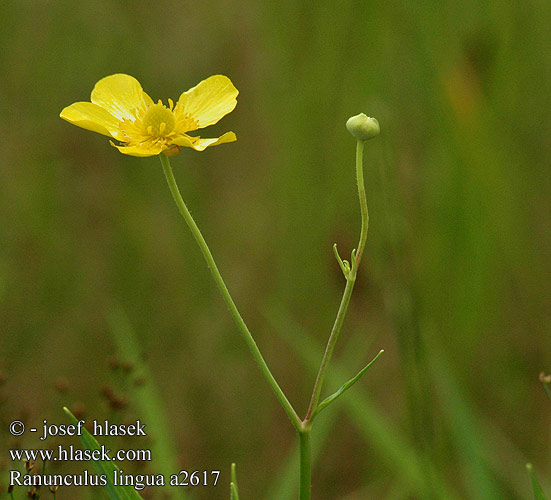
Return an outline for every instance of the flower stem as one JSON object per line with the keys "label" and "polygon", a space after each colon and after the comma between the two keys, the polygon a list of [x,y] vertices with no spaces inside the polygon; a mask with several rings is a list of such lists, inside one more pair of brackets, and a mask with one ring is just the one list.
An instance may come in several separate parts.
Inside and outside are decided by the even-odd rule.
{"label": "flower stem", "polygon": [[319,402],[323,382],[328,365],[330,361],[341,330],[351,297],[356,279],[357,271],[364,249],[367,237],[369,218],[363,172],[363,155],[364,141],[357,140],[356,153],[356,174],[361,213],[361,228],[360,237],[357,250],[352,253],[351,270],[345,275],[346,279],[346,284],[336,318],[331,331],[324,355],[321,362],[314,386],[309,406],[303,424],[310,422]]}
{"label": "flower stem", "polygon": [[360,262],[366,244],[369,221],[369,217],[366,194],[364,182],[363,165],[363,157],[364,141],[357,141],[356,154],[356,172],[358,192],[361,212],[361,229],[360,238],[356,255],[356,270]]}
{"label": "flower stem", "polygon": [[192,233],[205,259],[213,277],[232,315],[260,370],[289,418],[299,433],[302,428],[302,423],[296,412],[278,384],[265,361],[253,337],[238,310],[220,273],[210,250],[204,238],[187,207],[181,195],[172,170],[169,159],[165,154],[159,155],[163,170],[175,202],[180,212]]}

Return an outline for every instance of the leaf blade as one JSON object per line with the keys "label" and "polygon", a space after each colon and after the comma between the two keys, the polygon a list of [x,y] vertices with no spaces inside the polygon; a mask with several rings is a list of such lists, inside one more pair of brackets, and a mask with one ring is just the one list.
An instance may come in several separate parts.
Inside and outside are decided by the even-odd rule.
{"label": "leaf blade", "polygon": [[367,371],[375,362],[384,351],[385,350],[380,350],[378,354],[361,370],[360,370],[356,376],[349,380],[345,383],[334,393],[323,400],[318,406],[312,415],[312,419],[319,413],[335,400],[343,394],[355,384]]}

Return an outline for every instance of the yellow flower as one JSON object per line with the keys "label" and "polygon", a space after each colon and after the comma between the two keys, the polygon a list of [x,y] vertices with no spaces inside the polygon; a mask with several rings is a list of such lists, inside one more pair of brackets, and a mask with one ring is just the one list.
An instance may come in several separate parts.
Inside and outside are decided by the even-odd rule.
{"label": "yellow flower", "polygon": [[136,79],[126,74],[116,74],[105,77],[97,82],[91,94],[91,102],[77,102],[63,109],[60,114],[61,118],[75,125],[114,138],[122,145],[111,144],[125,154],[141,157],[153,156],[162,153],[170,156],[178,153],[181,147],[191,147],[199,152],[210,146],[235,141],[237,136],[232,132],[228,132],[217,138],[202,138],[188,135],[188,133],[214,124],[236,107],[238,91],[227,76],[217,75],[209,77],[181,95],[176,104],[170,98],[166,107],[160,100],[155,104]]}

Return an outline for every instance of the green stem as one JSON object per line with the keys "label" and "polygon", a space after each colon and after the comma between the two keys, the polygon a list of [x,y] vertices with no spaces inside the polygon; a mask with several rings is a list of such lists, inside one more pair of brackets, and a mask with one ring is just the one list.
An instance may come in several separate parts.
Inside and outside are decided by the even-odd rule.
{"label": "green stem", "polygon": [[302,428],[302,422],[275,379],[264,359],[253,337],[238,310],[220,273],[210,250],[204,238],[187,207],[181,195],[174,176],[168,157],[161,153],[160,158],[164,173],[175,202],[181,214],[185,220],[195,239],[207,263],[213,277],[235,321],[257,364],[281,405],[294,426],[299,432]]}
{"label": "green stem", "polygon": [[331,333],[319,368],[307,413],[303,423],[310,422],[319,402],[323,382],[328,364],[332,356],[347,310],[355,283],[355,278],[347,277],[347,281],[343,295]]}
{"label": "green stem", "polygon": [[311,473],[312,461],[310,435],[310,427],[306,427],[303,431],[299,431],[300,453],[300,467],[299,490],[299,500],[310,500],[311,496]]}
{"label": "green stem", "polygon": [[366,243],[369,223],[369,217],[365,187],[364,183],[363,164],[363,157],[364,141],[357,141],[356,154],[356,172],[358,191],[361,213],[361,229],[360,238],[356,255],[356,268],[357,268],[361,260]]}
{"label": "green stem", "polygon": [[356,174],[361,213],[361,229],[359,242],[357,251],[352,253],[351,270],[345,275],[346,279],[346,284],[341,301],[320,366],[316,379],[307,413],[303,423],[306,424],[310,421],[318,405],[324,378],[343,324],[356,280],[357,272],[365,246],[367,238],[369,219],[363,172],[363,155],[364,141],[357,141],[356,156]]}

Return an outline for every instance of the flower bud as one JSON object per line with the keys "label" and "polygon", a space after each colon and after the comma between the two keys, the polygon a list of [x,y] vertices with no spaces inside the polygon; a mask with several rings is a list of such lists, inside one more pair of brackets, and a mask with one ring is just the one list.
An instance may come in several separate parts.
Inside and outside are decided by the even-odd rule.
{"label": "flower bud", "polygon": [[380,127],[378,121],[374,118],[366,116],[363,112],[348,119],[346,123],[347,130],[358,140],[363,141],[376,137],[380,131]]}

